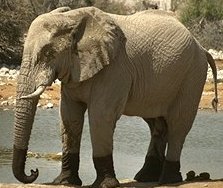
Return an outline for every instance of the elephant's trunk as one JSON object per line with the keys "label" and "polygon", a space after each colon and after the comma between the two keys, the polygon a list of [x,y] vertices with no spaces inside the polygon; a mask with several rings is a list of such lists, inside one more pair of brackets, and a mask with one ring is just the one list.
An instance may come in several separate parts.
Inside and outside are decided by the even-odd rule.
{"label": "elephant's trunk", "polygon": [[18,180],[24,183],[32,183],[38,176],[38,170],[34,172],[35,171],[31,170],[31,175],[27,176],[24,171],[27,152],[29,140],[36,110],[36,106],[38,102],[39,98],[31,99],[21,99],[20,97],[28,94],[34,92],[35,88],[31,78],[24,74],[27,72],[27,68],[21,67],[20,76],[19,74],[17,85],[17,92],[16,109],[15,114],[14,135],[14,139],[13,158],[13,162],[12,167],[14,175]]}
{"label": "elephant's trunk", "polygon": [[12,167],[13,169],[13,173],[14,175],[17,179],[18,180],[23,183],[31,183],[35,181],[37,179],[38,175],[38,169],[36,169],[36,171],[31,170],[31,175],[29,176],[28,177],[25,173],[25,164],[27,152],[27,149],[19,149],[14,146],[13,151],[13,163]]}

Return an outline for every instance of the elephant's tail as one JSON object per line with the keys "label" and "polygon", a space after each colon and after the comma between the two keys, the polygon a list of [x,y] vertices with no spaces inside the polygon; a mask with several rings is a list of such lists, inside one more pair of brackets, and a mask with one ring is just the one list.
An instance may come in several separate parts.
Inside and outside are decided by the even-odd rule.
{"label": "elephant's tail", "polygon": [[215,62],[213,58],[210,53],[206,51],[206,54],[207,60],[212,70],[213,76],[214,86],[215,92],[215,96],[213,100],[212,101],[212,106],[217,113],[218,96],[217,87],[217,70]]}

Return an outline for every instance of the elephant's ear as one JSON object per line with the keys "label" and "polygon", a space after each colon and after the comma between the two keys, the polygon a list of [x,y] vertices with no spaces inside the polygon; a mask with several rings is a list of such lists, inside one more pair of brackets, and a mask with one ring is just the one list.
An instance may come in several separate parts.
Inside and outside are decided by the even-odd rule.
{"label": "elephant's ear", "polygon": [[87,12],[81,21],[79,25],[73,33],[73,46],[72,53],[75,52],[74,54],[78,56],[79,64],[80,68],[79,77],[79,81],[83,81],[88,79],[92,77],[105,67],[113,62],[118,54],[119,50],[123,47],[123,43],[125,43],[125,38],[123,33],[120,28],[116,25],[109,15],[95,8],[87,8],[86,11]]}

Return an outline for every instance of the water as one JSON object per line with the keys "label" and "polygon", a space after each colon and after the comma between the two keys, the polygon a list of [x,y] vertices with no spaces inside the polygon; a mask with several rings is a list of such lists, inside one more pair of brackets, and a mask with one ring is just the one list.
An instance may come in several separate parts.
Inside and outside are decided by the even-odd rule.
{"label": "water", "polygon": [[[208,111],[199,111],[193,127],[186,140],[183,151],[181,161],[181,170],[184,177],[186,173],[192,169],[198,173],[208,171],[213,179],[223,178],[223,112],[216,113]],[[118,122],[114,139],[114,158],[116,174],[119,179],[132,179],[136,173],[142,166],[149,142],[150,137],[149,133],[149,129],[145,122],[141,119],[136,117],[129,117],[123,116]],[[46,110],[41,109],[37,111],[30,141],[29,150],[33,152],[46,153],[57,153],[61,151],[60,131],[58,109]],[[11,167],[12,146],[13,134],[13,129],[14,111],[4,111],[0,110],[0,183],[14,183],[18,181],[13,177]],[[82,139],[80,173],[81,178],[85,184],[89,184],[93,182],[96,176],[93,165],[91,154],[92,150],[91,147],[88,122],[86,117]],[[60,172],[61,163],[58,161],[44,159],[28,158],[26,164],[26,171],[28,175],[30,170],[38,167],[40,174],[36,182],[36,183],[51,182]]]}

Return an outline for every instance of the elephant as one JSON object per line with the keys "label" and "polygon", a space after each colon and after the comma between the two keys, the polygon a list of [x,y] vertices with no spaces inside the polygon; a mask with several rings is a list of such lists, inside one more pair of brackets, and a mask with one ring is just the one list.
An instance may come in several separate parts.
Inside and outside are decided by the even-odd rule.
{"label": "elephant", "polygon": [[212,57],[199,43],[185,27],[172,14],[158,10],[148,10],[130,15],[118,15],[107,13],[95,7],[85,7],[72,10],[68,7],[62,7],[38,16],[31,24],[25,41],[21,66],[17,82],[14,133],[13,158],[12,168],[14,175],[21,183],[32,183],[38,176],[38,170],[31,170],[31,175],[26,175],[24,171],[27,152],[32,127],[39,98],[46,88],[58,78],[61,82],[61,93],[60,108],[62,139],[62,162],[61,173],[54,179],[53,184],[68,184],[83,185],[79,175],[79,170],[81,138],[85,112],[88,111],[89,123],[92,148],[92,157],[97,176],[91,187],[116,187],[120,185],[116,177],[113,160],[113,136],[117,120],[123,115],[142,117],[151,129],[151,139],[145,159],[144,165],[136,175],[134,179],[140,182],[150,182],[154,181],[164,184],[182,182],[182,176],[180,170],[180,157],[185,139],[193,124],[206,79],[208,63],[212,69],[215,89],[215,95],[213,101],[216,110],[218,100],[217,91],[217,75],[215,63]]}

